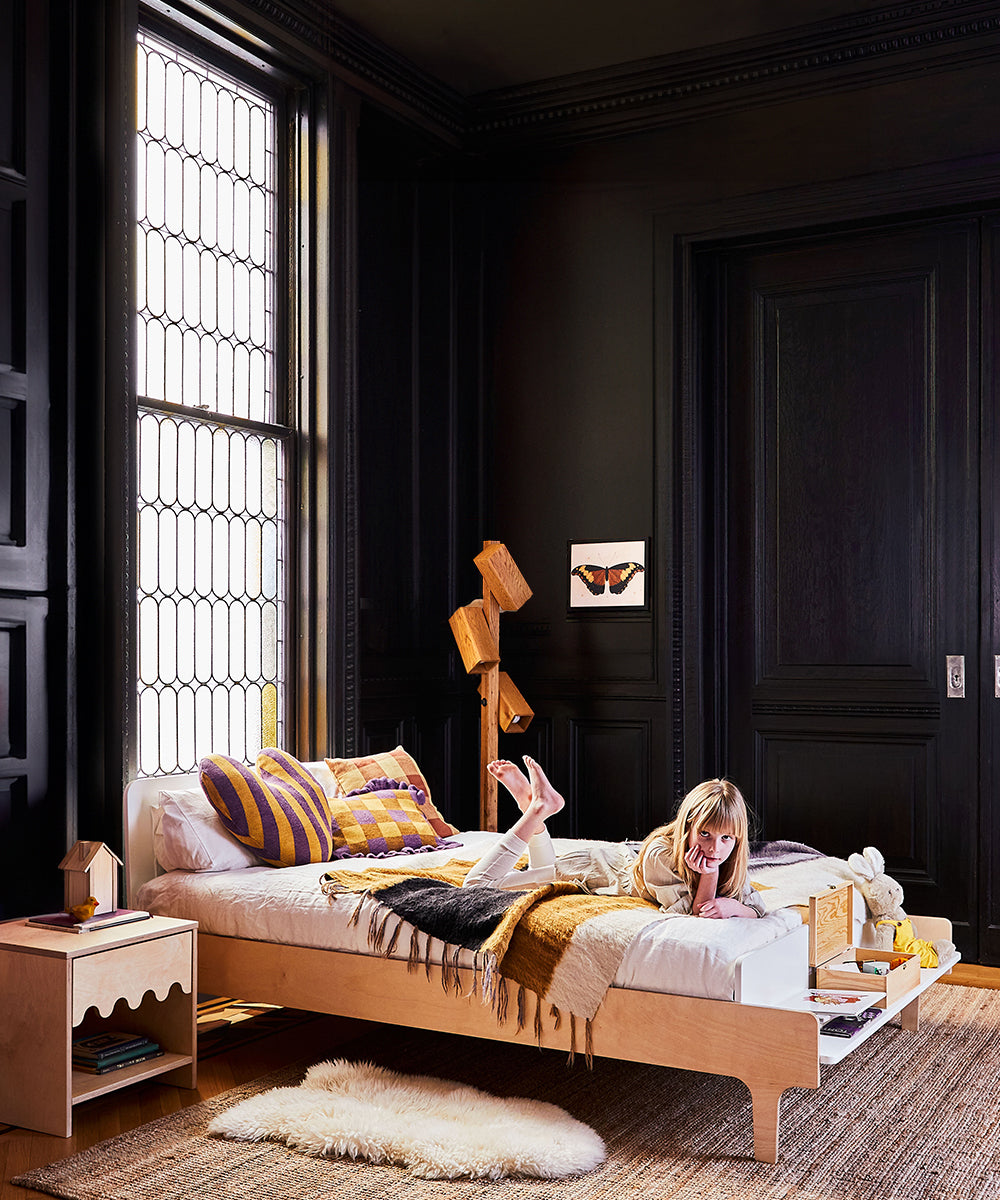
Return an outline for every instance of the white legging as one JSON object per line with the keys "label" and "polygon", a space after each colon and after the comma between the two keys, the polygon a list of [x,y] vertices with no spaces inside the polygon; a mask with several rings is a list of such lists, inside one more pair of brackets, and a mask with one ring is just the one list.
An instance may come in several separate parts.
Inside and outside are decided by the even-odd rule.
{"label": "white legging", "polygon": [[[515,833],[509,831],[471,868],[463,883],[463,887],[491,887],[503,889],[519,890],[555,881],[556,877],[556,856],[552,841],[546,829],[526,843]],[[527,847],[529,866],[524,870],[514,870],[515,865]]]}

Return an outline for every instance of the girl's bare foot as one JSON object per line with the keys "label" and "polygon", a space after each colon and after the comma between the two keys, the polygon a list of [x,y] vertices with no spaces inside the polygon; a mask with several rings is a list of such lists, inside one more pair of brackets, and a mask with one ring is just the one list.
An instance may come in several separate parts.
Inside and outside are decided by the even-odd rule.
{"label": "girl's bare foot", "polygon": [[528,780],[515,764],[507,760],[495,760],[487,765],[488,771],[500,782],[504,785],[514,798],[521,813],[525,812],[532,799],[531,786]]}
{"label": "girl's bare foot", "polygon": [[531,801],[529,811],[543,822],[563,808],[565,803],[564,799],[552,786],[539,765],[525,754],[524,761],[528,769],[531,782]]}

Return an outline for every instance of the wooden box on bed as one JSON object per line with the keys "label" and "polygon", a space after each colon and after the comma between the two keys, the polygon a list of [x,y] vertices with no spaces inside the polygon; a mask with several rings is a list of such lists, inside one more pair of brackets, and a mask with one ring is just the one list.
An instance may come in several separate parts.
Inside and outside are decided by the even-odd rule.
{"label": "wooden box on bed", "polygon": [[[846,883],[839,888],[810,897],[810,965],[814,973],[814,986],[823,989],[851,989],[885,993],[885,998],[876,1003],[876,1008],[890,1006],[921,984],[921,975],[919,955],[852,946],[853,883]],[[856,967],[847,964],[873,960],[898,963],[883,975],[863,973]]]}

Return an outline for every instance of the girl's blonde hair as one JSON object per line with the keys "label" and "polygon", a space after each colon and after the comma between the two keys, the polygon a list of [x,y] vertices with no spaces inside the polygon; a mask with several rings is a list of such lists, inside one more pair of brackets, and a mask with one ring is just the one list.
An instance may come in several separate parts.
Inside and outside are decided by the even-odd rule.
{"label": "girl's blonde hair", "polygon": [[720,868],[717,895],[739,899],[746,887],[749,852],[749,819],[744,798],[736,785],[727,779],[711,779],[698,784],[681,801],[674,819],[669,824],[656,828],[646,837],[631,868],[637,894],[644,895],[643,873],[645,856],[654,839],[661,839],[671,845],[671,866],[676,875],[685,882],[694,897],[699,876],[683,861],[689,842],[691,830],[729,833],[733,835],[735,843],[732,852]]}

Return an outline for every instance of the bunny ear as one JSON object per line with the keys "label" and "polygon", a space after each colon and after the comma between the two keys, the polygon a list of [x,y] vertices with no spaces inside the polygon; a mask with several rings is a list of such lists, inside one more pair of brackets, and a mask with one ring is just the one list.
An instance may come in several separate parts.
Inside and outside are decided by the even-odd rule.
{"label": "bunny ear", "polygon": [[848,865],[859,877],[869,881],[874,879],[874,873],[871,862],[867,858],[857,853],[853,853],[849,856]]}
{"label": "bunny ear", "polygon": [[870,862],[875,874],[882,874],[885,870],[885,861],[883,856],[879,850],[874,847],[866,847],[864,851],[864,855]]}

